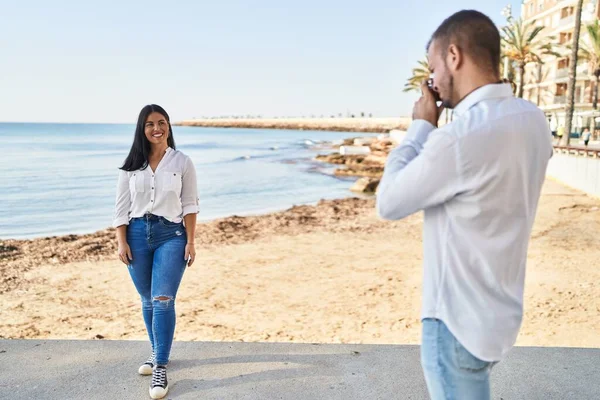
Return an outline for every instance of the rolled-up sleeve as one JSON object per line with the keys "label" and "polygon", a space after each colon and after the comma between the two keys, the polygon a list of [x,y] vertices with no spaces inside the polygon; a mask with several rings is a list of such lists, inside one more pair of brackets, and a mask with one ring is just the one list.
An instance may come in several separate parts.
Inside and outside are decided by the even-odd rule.
{"label": "rolled-up sleeve", "polygon": [[193,163],[189,157],[187,157],[183,170],[181,199],[182,207],[182,216],[199,212],[199,200],[198,195],[196,171]]}
{"label": "rolled-up sleeve", "polygon": [[441,204],[458,194],[460,179],[460,171],[456,136],[448,129],[437,129],[426,121],[416,120],[411,125],[403,142],[389,154],[383,175],[377,191],[377,213],[381,218],[391,220],[401,219],[418,211]]}
{"label": "rolled-up sleeve", "polygon": [[115,211],[113,223],[113,227],[117,227],[123,225],[129,225],[129,213],[131,205],[131,197],[129,189],[129,177],[126,171],[122,170],[119,170],[119,174],[117,188]]}

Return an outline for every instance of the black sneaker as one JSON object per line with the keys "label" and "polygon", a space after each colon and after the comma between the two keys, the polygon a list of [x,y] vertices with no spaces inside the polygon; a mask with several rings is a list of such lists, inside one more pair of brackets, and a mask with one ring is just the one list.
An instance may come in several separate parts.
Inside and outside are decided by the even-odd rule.
{"label": "black sneaker", "polygon": [[168,382],[167,378],[166,367],[161,365],[156,365],[153,370],[152,379],[150,386],[150,397],[153,399],[161,399],[167,395],[168,389]]}
{"label": "black sneaker", "polygon": [[153,369],[155,361],[155,353],[153,352],[146,362],[139,367],[138,372],[141,375],[150,375],[153,373]]}

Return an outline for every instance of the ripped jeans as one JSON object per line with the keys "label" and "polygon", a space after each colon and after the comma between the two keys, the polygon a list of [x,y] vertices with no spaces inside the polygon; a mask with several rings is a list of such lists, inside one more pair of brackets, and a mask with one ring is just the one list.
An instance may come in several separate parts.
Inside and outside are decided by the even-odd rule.
{"label": "ripped jeans", "polygon": [[128,267],[130,275],[142,301],[142,313],[152,348],[156,356],[156,365],[167,365],[174,336],[176,318],[175,309],[176,294],[186,267],[186,262],[184,258],[187,240],[186,233],[183,223],[173,223],[161,217],[147,213],[144,217],[131,219],[127,229],[127,241],[130,247],[133,259]]}

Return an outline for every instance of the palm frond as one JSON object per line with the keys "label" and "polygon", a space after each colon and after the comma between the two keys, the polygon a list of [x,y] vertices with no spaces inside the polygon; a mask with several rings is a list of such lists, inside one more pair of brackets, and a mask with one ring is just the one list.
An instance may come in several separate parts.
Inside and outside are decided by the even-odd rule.
{"label": "palm frond", "polygon": [[429,64],[426,59],[424,60],[419,60],[417,63],[417,67],[413,68],[411,72],[411,76],[408,78],[403,90],[403,92],[420,91],[422,82],[426,81],[430,76]]}
{"label": "palm frond", "polygon": [[520,64],[527,64],[533,62],[542,62],[542,56],[551,55],[558,55],[554,48],[555,46],[553,37],[543,37],[541,34],[545,27],[543,26],[536,26],[536,20],[526,23],[521,18],[512,20],[510,24],[502,28],[502,46],[503,54],[510,59]]}

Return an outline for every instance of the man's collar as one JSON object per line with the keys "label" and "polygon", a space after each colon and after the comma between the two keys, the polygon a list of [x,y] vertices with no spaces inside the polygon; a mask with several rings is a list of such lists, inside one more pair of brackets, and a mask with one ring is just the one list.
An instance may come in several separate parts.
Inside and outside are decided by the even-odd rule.
{"label": "man's collar", "polygon": [[478,88],[466,96],[454,109],[454,115],[457,117],[465,113],[472,107],[481,101],[496,98],[512,97],[513,93],[511,85],[507,83],[498,83],[496,84],[488,84]]}

